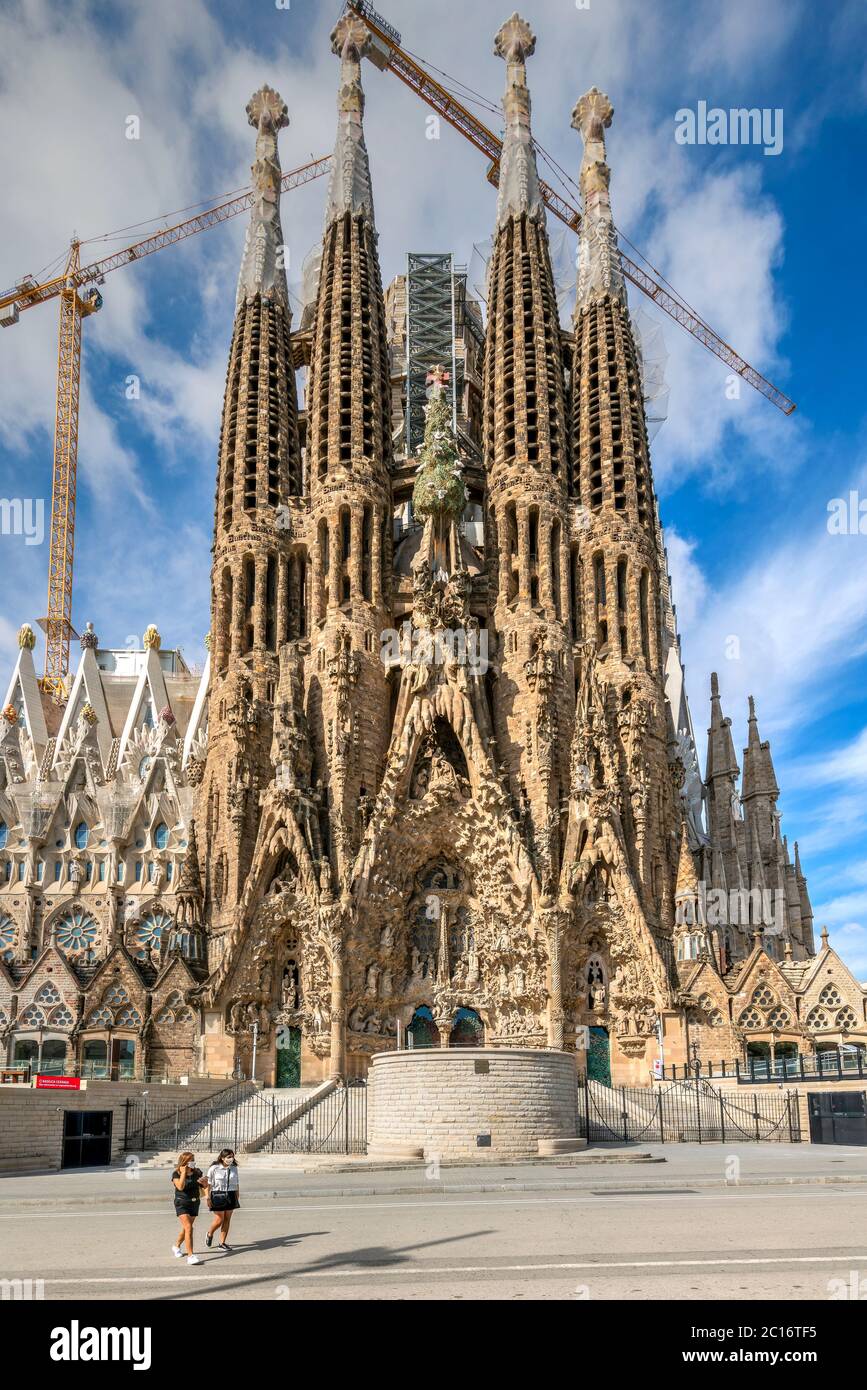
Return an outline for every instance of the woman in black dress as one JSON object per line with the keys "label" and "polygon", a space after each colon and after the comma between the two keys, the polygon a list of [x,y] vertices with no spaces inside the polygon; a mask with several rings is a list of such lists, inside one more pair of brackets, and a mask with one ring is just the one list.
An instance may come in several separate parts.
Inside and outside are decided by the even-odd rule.
{"label": "woman in black dress", "polygon": [[181,1227],[180,1235],[172,1248],[173,1255],[177,1258],[183,1257],[185,1248],[188,1264],[197,1265],[203,1263],[193,1251],[193,1224],[199,1211],[201,1189],[208,1185],[200,1169],[195,1166],[195,1156],[191,1151],[185,1151],[179,1155],[177,1166],[172,1174],[175,1211],[179,1218]]}

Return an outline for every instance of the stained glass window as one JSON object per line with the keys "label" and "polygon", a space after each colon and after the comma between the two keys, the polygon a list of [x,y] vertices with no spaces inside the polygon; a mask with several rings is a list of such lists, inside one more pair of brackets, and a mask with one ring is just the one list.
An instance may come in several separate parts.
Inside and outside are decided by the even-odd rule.
{"label": "stained glass window", "polygon": [[57,943],[60,949],[69,955],[89,949],[94,945],[98,931],[98,924],[90,914],[80,907],[74,907],[67,910],[60,919],[57,926]]}
{"label": "stained glass window", "polygon": [[48,982],[41,988],[36,996],[36,1003],[51,1005],[61,1003],[61,996],[59,991],[53,982]]}
{"label": "stained glass window", "polygon": [[73,1022],[73,1018],[71,1012],[64,1004],[59,1007],[54,1009],[50,1015],[48,1022],[51,1027],[62,1028],[66,1028],[71,1026]]}
{"label": "stained glass window", "polygon": [[165,823],[161,823],[154,829],[154,842],[157,849],[164,850],[167,846],[169,835],[168,827]]}
{"label": "stained glass window", "polygon": [[116,1006],[122,1004],[126,1004],[130,1002],[128,993],[122,984],[114,984],[107,989],[102,1000],[103,1004],[111,1006]]}
{"label": "stained glass window", "polygon": [[407,1031],[413,1041],[412,1045],[417,1048],[438,1046],[440,1042],[439,1031],[428,1006],[424,1005],[416,1009]]}
{"label": "stained glass window", "polygon": [[173,918],[168,913],[156,908],[150,910],[143,915],[134,932],[133,943],[134,953],[142,959],[149,950],[159,950],[163,933],[168,934],[173,925]]}
{"label": "stained glass window", "polygon": [[76,826],[74,834],[74,842],[76,847],[80,850],[84,849],[87,845],[89,832],[86,823],[82,821]]}
{"label": "stained glass window", "polygon": [[8,840],[8,829],[7,825],[4,821],[0,821],[0,849],[5,848]]}
{"label": "stained glass window", "polygon": [[17,935],[17,929],[13,920],[4,914],[0,914],[0,956],[7,958],[12,955]]}
{"label": "stained glass window", "polygon": [[27,1028],[43,1027],[45,1022],[45,1017],[41,1009],[33,1003],[23,1012],[18,1021],[21,1026]]}
{"label": "stained glass window", "polygon": [[142,1022],[141,1016],[135,1008],[131,1006],[127,1006],[118,1013],[116,1020],[116,1025],[120,1027],[139,1027]]}

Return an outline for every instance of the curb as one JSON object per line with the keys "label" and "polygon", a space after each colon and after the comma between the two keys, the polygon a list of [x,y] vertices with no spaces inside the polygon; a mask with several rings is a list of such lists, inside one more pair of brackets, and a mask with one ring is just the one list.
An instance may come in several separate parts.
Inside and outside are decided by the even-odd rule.
{"label": "curb", "polygon": [[[731,1184],[722,1179],[696,1178],[625,1186],[601,1179],[581,1181],[468,1183],[445,1184],[432,1180],[422,1184],[391,1187],[373,1186],[298,1188],[254,1192],[248,1201],[312,1200],[326,1198],[422,1196],[439,1197],[474,1194],[544,1192],[581,1192],[605,1197],[607,1189],[617,1195],[651,1196],[672,1191],[685,1196],[703,1190],[737,1190],[769,1187],[866,1185],[867,1178],[852,1175],[804,1176],[756,1178]],[[164,1195],[127,1196],[67,1198],[62,1204],[61,1210],[98,1207],[109,1210],[134,1204],[159,1209],[167,1206]],[[0,1214],[7,1209],[22,1211],[45,1208],[45,1199],[0,1199]]]}

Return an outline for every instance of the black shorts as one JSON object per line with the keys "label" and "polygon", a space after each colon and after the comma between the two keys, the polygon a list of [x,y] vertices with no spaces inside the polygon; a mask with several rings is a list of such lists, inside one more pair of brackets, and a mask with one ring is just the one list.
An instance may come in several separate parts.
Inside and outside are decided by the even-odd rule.
{"label": "black shorts", "polygon": [[177,1196],[174,1202],[176,1215],[188,1215],[195,1218],[198,1214],[200,1205],[199,1201],[193,1201],[182,1196]]}

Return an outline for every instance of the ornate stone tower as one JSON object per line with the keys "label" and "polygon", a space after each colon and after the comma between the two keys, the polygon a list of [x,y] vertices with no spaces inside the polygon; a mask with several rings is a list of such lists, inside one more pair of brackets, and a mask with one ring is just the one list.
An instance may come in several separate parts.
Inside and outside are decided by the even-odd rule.
{"label": "ornate stone tower", "polygon": [[490,269],[484,384],[485,458],[488,476],[489,575],[495,594],[492,618],[497,640],[496,679],[493,690],[494,723],[500,756],[529,838],[538,876],[550,891],[560,867],[560,800],[568,791],[568,754],[574,682],[569,624],[567,497],[568,453],[562,348],[546,225],[530,126],[530,101],[524,61],[535,51],[535,38],[526,22],[514,14],[497,33],[494,52],[506,61],[505,126],[494,246]]}
{"label": "ornate stone tower", "polygon": [[[670,907],[680,838],[679,811],[672,786],[668,750],[671,730],[667,721],[662,668],[660,599],[662,568],[655,528],[654,500],[639,367],[611,211],[604,134],[614,110],[606,95],[593,88],[577,102],[571,123],[585,142],[580,178],[584,207],[580,235],[571,402],[572,494],[579,507],[580,547],[572,557],[572,587],[576,632],[586,662],[595,663],[624,752],[623,829],[645,910],[656,926],[671,928]],[[590,782],[601,786],[606,774],[601,763],[586,769]]]}
{"label": "ornate stone tower", "polygon": [[252,167],[254,198],[238,284],[235,319],[227,375],[219,453],[212,577],[211,673],[207,758],[199,794],[198,830],[205,843],[207,909],[212,931],[228,925],[241,895],[257,833],[259,793],[271,776],[269,757],[280,644],[304,628],[304,562],[292,551],[287,523],[289,499],[301,493],[302,475],[298,433],[296,386],[290,346],[291,326],[279,209],[281,172],[277,145],[278,131],[289,123],[286,107],[277,92],[264,85],[246,106],[250,123],[256,130],[256,158]]}
{"label": "ornate stone tower", "polygon": [[326,210],[308,401],[312,568],[308,714],[316,730],[314,741],[316,776],[326,783],[332,844],[325,847],[333,875],[340,880],[358,845],[358,801],[375,791],[381,777],[388,736],[389,693],[381,655],[382,633],[386,627],[390,566],[390,387],[385,316],[370,177],[362,123],[364,104],[360,67],[370,34],[359,18],[345,14],[332,33],[332,48],[341,60],[337,137]]}

